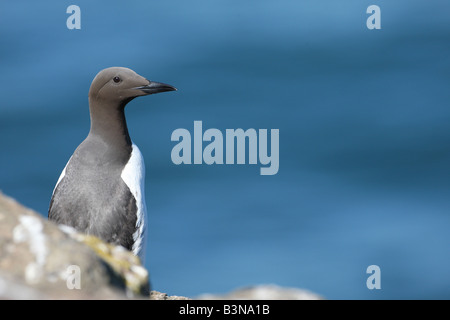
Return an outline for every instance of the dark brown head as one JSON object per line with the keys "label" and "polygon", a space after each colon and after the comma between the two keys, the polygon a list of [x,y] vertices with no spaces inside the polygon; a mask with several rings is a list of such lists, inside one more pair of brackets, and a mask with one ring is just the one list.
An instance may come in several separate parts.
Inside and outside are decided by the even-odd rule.
{"label": "dark brown head", "polygon": [[127,103],[136,97],[157,93],[177,90],[175,87],[162,83],[147,80],[130,69],[121,67],[112,67],[103,70],[98,73],[92,82],[89,92],[89,103],[91,122],[90,136],[100,137],[104,140],[114,141],[117,146],[122,139],[125,144],[131,145],[124,113],[124,108]]}
{"label": "dark brown head", "polygon": [[115,105],[125,103],[136,97],[157,93],[178,90],[171,85],[147,80],[130,69],[122,67],[112,67],[110,68],[104,69],[97,74],[92,83],[89,92],[89,99],[92,100],[109,102],[111,105]]}

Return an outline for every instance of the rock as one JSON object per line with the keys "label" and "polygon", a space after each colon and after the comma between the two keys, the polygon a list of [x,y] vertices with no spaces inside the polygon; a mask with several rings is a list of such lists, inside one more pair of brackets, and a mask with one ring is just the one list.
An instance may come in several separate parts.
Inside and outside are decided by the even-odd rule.
{"label": "rock", "polygon": [[191,299],[186,297],[180,296],[169,296],[165,293],[163,293],[156,291],[151,291],[150,298],[150,300],[191,300]]}
{"label": "rock", "polygon": [[0,298],[9,299],[30,299],[34,298],[45,299],[121,299],[133,297],[138,298],[148,297],[149,289],[147,272],[140,264],[139,259],[123,248],[107,244],[97,238],[81,234],[74,231],[63,230],[33,211],[23,206],[14,200],[0,193]]}
{"label": "rock", "polygon": [[226,294],[203,294],[196,298],[200,300],[322,300],[323,297],[309,291],[303,289],[282,287],[275,285],[260,285],[241,288]]}
{"label": "rock", "polygon": [[139,258],[123,247],[121,246],[117,246],[106,243],[94,236],[84,234],[77,232],[73,229],[64,226],[63,229],[74,239],[87,245],[94,250],[97,255],[104,260],[125,283],[125,287],[129,296],[141,295],[148,296],[150,295],[149,286],[148,273],[146,269],[141,266]]}

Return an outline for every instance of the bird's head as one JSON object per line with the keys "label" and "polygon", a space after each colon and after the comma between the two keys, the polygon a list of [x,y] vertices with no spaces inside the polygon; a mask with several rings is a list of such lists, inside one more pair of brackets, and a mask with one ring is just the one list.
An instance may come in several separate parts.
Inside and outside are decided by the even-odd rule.
{"label": "bird's head", "polygon": [[130,69],[122,67],[113,67],[104,69],[97,74],[92,83],[89,92],[89,98],[96,100],[106,101],[114,103],[125,104],[134,98],[140,96],[169,91],[176,91],[177,89],[170,85],[158,82],[150,81]]}

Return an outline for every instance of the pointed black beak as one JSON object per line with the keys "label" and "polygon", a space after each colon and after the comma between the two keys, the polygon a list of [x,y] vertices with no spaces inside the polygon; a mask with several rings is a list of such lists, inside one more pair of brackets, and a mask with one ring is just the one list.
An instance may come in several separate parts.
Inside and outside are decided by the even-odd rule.
{"label": "pointed black beak", "polygon": [[133,88],[133,89],[140,90],[147,94],[153,94],[163,92],[172,91],[176,91],[178,90],[174,87],[170,85],[162,83],[151,81],[148,85]]}

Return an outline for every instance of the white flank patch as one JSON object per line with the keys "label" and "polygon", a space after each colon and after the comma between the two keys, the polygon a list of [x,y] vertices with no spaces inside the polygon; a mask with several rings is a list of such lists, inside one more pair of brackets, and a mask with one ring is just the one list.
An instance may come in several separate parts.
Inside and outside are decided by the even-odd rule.
{"label": "white flank patch", "polygon": [[20,224],[15,227],[13,231],[13,239],[15,243],[28,242],[30,251],[35,257],[35,261],[28,264],[25,269],[25,278],[28,283],[38,283],[43,274],[43,270],[48,252],[45,236],[43,232],[43,225],[37,217],[24,215],[19,217]]}
{"label": "white flank patch", "polygon": [[76,229],[70,226],[62,224],[59,224],[58,227],[60,230],[69,235],[75,235],[77,233]]}
{"label": "white flank patch", "polygon": [[140,257],[142,263],[144,263],[145,248],[146,242],[146,220],[147,212],[145,200],[145,166],[143,157],[138,147],[133,142],[131,157],[121,173],[121,177],[133,195],[136,201],[137,209],[136,231],[133,235],[133,240],[135,241],[132,247],[132,252],[136,255]]}
{"label": "white flank patch", "polygon": [[57,187],[65,175],[66,169],[72,157],[70,157],[70,158],[63,170],[59,177],[59,178],[54,188],[52,195],[52,197]]}

